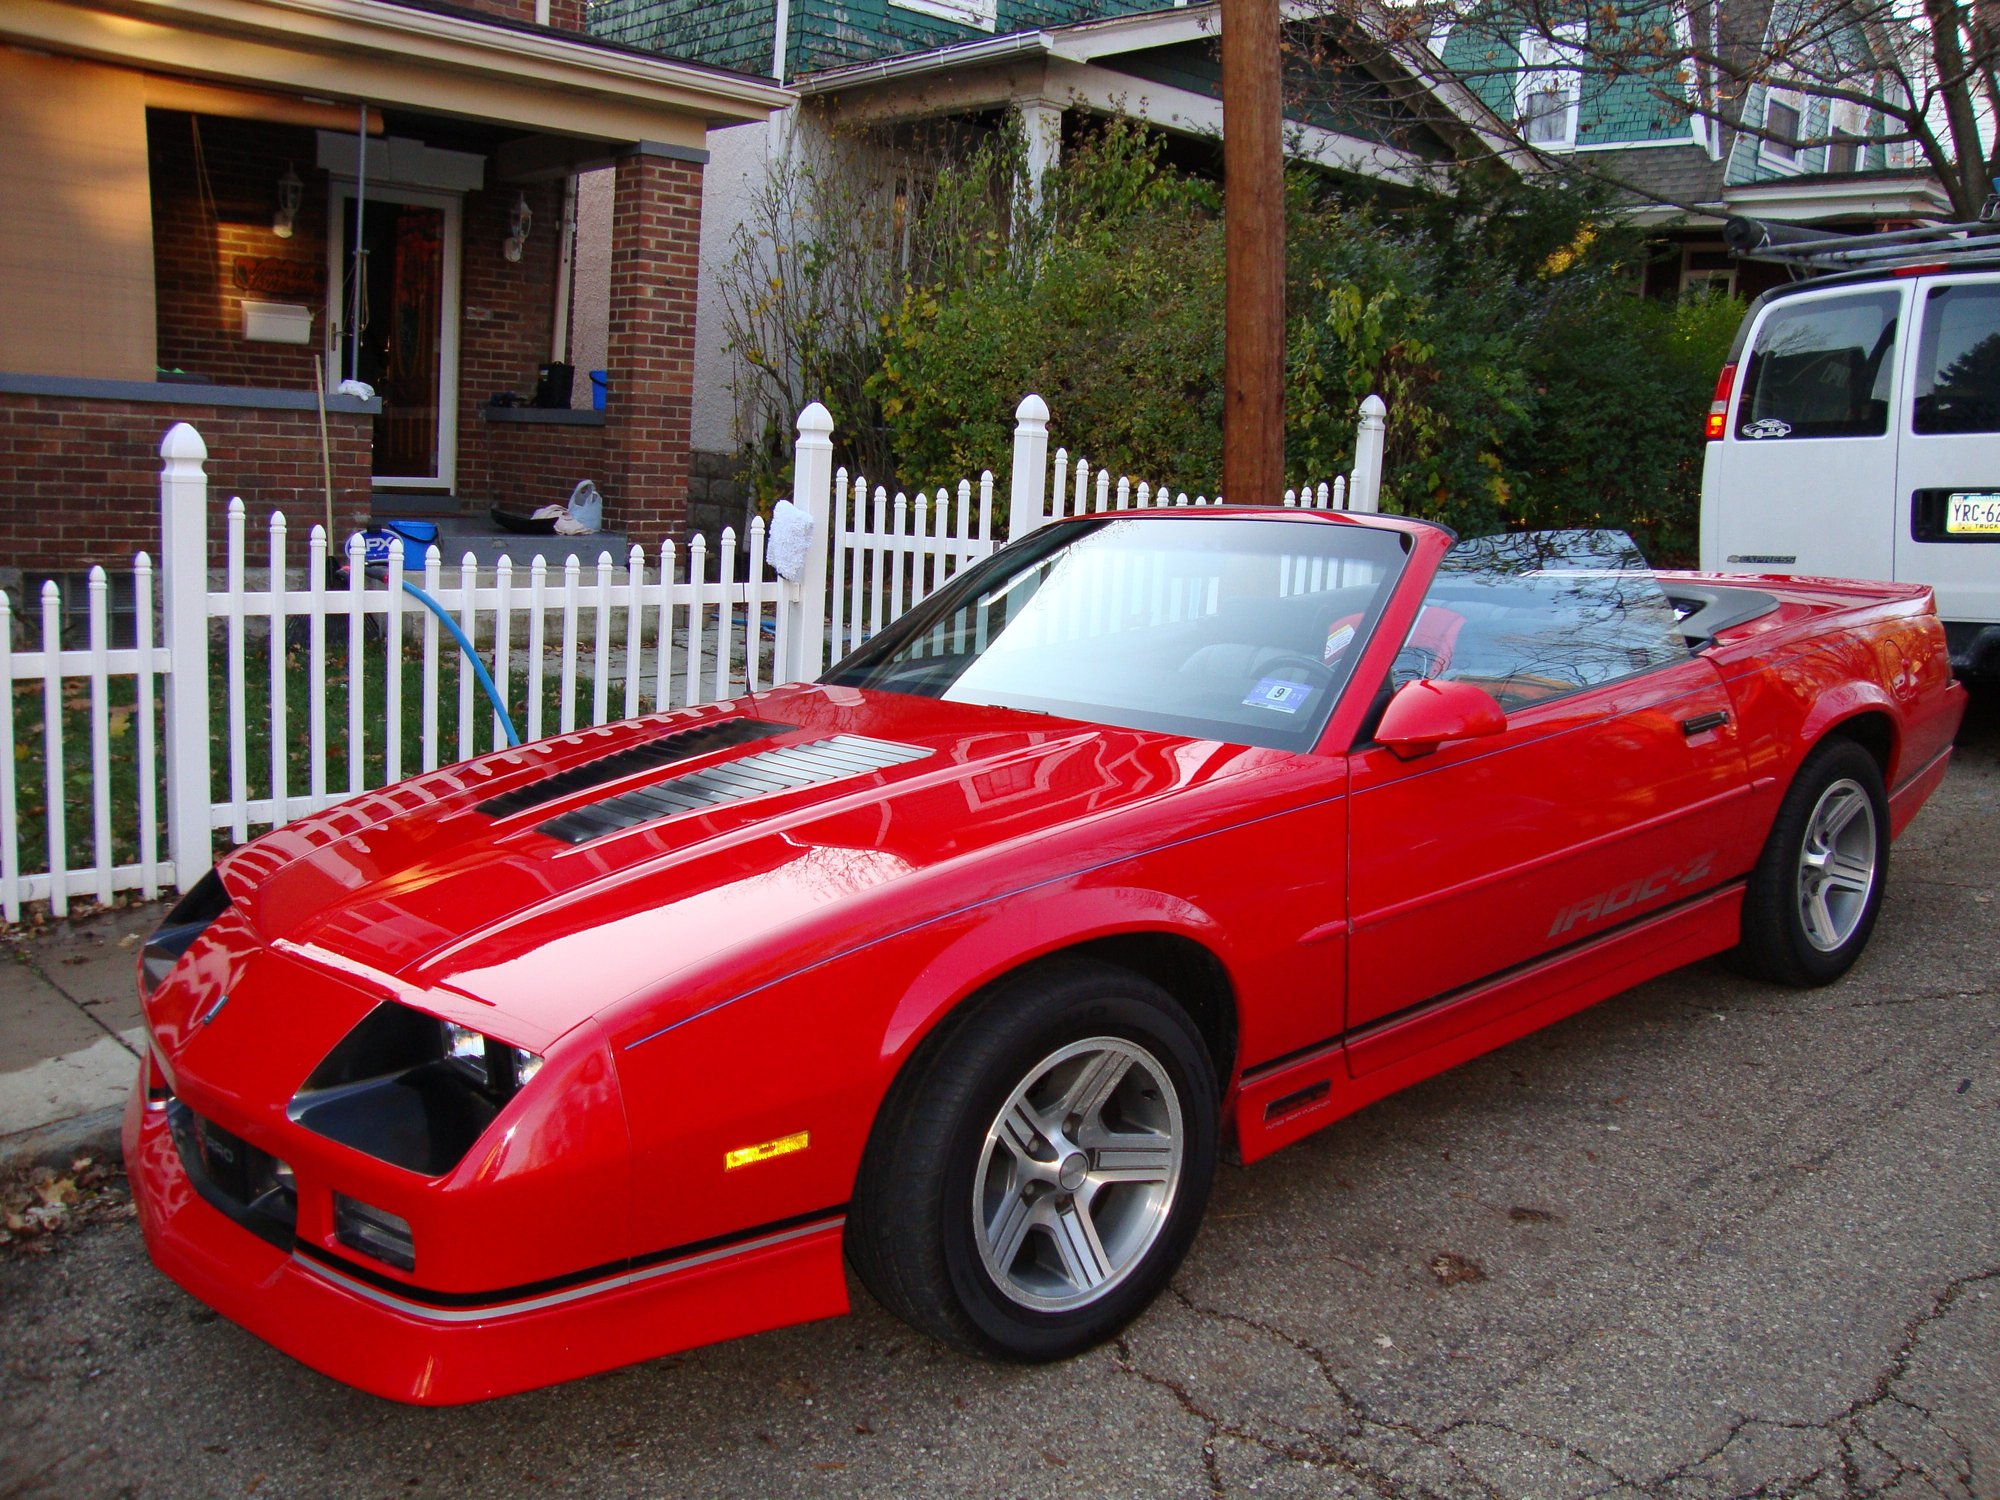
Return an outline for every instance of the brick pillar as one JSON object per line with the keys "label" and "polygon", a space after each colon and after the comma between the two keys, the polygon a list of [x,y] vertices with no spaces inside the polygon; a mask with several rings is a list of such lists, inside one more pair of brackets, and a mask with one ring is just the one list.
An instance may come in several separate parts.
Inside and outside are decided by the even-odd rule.
{"label": "brick pillar", "polygon": [[698,272],[703,152],[642,142],[617,158],[611,241],[607,363],[610,385],[604,432],[606,522],[649,547],[684,530],[689,486],[691,400]]}

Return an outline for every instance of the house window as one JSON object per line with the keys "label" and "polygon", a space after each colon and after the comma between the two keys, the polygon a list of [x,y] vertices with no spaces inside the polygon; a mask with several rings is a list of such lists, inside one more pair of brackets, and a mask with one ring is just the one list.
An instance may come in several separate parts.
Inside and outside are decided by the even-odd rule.
{"label": "house window", "polygon": [[1764,116],[1764,138],[1760,141],[1759,155],[1764,162],[1791,170],[1799,167],[1799,140],[1802,121],[1802,103],[1797,95],[1773,92],[1767,95]]}
{"label": "house window", "polygon": [[888,0],[892,9],[906,10],[991,32],[997,25],[997,0]]}
{"label": "house window", "polygon": [[1867,113],[1862,107],[1850,101],[1835,101],[1832,107],[1829,133],[1832,139],[1826,150],[1824,170],[1829,173],[1855,172],[1862,166],[1862,153],[1866,146],[1867,126]]}
{"label": "house window", "polygon": [[1561,149],[1575,145],[1580,84],[1580,48],[1584,34],[1582,25],[1557,27],[1551,37],[1532,32],[1522,33],[1518,48],[1521,59],[1521,73],[1517,87],[1517,112],[1523,138],[1528,144],[1545,149]]}

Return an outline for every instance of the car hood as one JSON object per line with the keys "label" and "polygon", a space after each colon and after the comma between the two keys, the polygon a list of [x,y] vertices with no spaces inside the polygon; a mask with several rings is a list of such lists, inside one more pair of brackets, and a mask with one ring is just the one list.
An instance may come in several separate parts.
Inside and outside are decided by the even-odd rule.
{"label": "car hood", "polygon": [[[699,1009],[717,983],[739,990],[928,918],[1140,849],[1207,821],[1227,822],[1291,754],[998,709],[814,684],[567,734],[428,774],[303,819],[232,853],[220,869],[244,919],[261,939],[311,964],[388,979],[400,993],[435,993],[449,1010],[468,1000],[496,1014],[492,1029],[535,1047],[632,996]],[[840,741],[823,781],[774,791],[758,786],[758,757],[795,747],[808,753],[843,735],[867,742]],[[743,768],[705,783],[718,802],[663,815],[619,798],[712,768]],[[630,770],[669,735],[694,754]]]}

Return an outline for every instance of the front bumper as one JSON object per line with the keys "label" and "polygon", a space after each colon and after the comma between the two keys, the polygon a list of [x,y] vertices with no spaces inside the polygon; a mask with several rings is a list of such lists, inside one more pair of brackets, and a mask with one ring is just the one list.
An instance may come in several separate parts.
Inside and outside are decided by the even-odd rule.
{"label": "front bumper", "polygon": [[187,1291],[275,1347],[332,1378],[388,1399],[430,1405],[456,1404],[518,1392],[725,1339],[845,1312],[847,1301],[840,1259],[843,1219],[837,1214],[822,1215],[591,1272],[572,1280],[498,1292],[491,1297],[433,1297],[411,1288],[382,1285],[316,1258],[311,1247],[282,1248],[237,1222],[201,1197],[184,1168],[163,1107],[147,1102],[143,1069],[122,1121],[124,1156],[145,1241],[156,1265]]}

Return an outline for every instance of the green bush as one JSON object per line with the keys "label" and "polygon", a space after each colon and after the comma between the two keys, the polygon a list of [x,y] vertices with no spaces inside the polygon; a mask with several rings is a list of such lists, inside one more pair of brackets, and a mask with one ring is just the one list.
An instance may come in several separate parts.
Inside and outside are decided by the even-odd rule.
{"label": "green bush", "polygon": [[[1288,225],[1287,472],[1303,483],[1329,479],[1350,467],[1357,405],[1372,391],[1389,404],[1383,505],[1473,533],[1525,526],[1627,526],[1663,562],[1686,562],[1693,555],[1703,412],[1742,305],[1725,299],[1666,306],[1634,295],[1639,239],[1616,226],[1592,188],[1466,174],[1408,205],[1393,206],[1334,190],[1303,173],[1292,181]],[[900,483],[930,486],[1007,465],[1015,404],[1029,390],[1043,395],[1055,416],[1051,438],[1118,474],[1213,493],[1220,478],[1224,282],[1221,204],[1214,186],[1175,172],[1143,129],[1120,121],[1066,152],[1041,205],[1029,205],[1021,182],[1019,141],[1002,138],[944,172],[917,229],[917,271],[882,324],[866,397],[879,412]]]}

